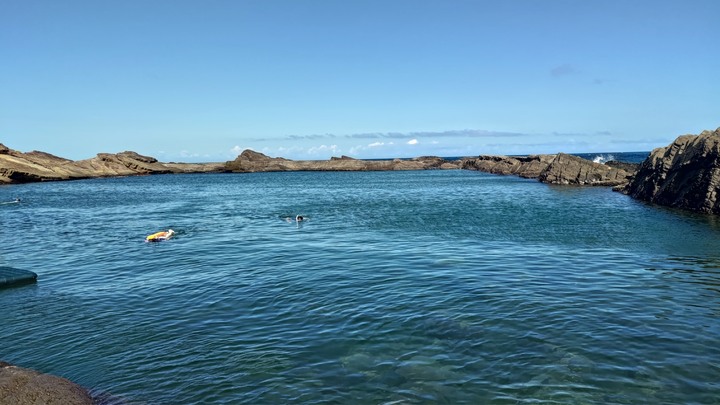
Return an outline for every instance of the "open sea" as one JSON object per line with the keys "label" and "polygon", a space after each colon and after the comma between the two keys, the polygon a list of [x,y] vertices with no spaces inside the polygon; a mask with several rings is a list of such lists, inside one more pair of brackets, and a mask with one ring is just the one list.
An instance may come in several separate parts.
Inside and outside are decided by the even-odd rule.
{"label": "open sea", "polygon": [[[532,180],[462,170],[393,172],[309,172],[163,175],[0,186],[0,202],[20,197],[20,204],[0,205],[0,265],[38,272],[38,284],[0,290],[0,360],[64,377],[88,388],[102,404],[720,404],[720,218],[686,213],[643,203],[606,188],[551,186]],[[178,235],[161,243],[145,243],[144,236],[170,228]],[[309,219],[301,224],[289,219],[299,214]]]}

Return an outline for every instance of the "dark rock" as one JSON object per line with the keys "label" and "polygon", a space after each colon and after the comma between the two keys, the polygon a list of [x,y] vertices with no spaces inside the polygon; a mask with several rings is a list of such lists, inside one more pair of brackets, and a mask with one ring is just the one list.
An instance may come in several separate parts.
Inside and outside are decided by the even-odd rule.
{"label": "dark rock", "polygon": [[0,362],[0,403],[4,404],[21,405],[93,405],[93,400],[86,390],[66,379],[48,374],[43,374],[36,371],[15,366],[5,362]]}
{"label": "dark rock", "polygon": [[714,131],[705,131],[698,135],[684,135],[677,138],[673,143],[666,147],[654,149],[648,157],[640,166],[634,178],[622,191],[634,198],[658,204],[697,212],[719,214],[720,210],[718,195],[720,188],[720,127]]}
{"label": "dark rock", "polygon": [[476,170],[495,174],[510,175],[516,175],[526,178],[537,178],[547,167],[555,157],[555,155],[544,155],[514,156],[482,155],[475,158],[466,158],[461,160],[461,166],[463,169]]}
{"label": "dark rock", "polygon": [[630,174],[624,170],[598,163],[572,155],[559,153],[541,174],[537,178],[542,182],[552,184],[579,185],[610,186],[616,186],[628,182]]}
{"label": "dark rock", "polygon": [[5,266],[0,266],[0,288],[11,286],[16,286],[37,282],[37,274],[33,272],[27,270],[23,270]]}
{"label": "dark rock", "polygon": [[624,170],[632,175],[636,173],[640,165],[639,163],[633,163],[623,162],[612,160],[603,163],[606,165],[615,168]]}

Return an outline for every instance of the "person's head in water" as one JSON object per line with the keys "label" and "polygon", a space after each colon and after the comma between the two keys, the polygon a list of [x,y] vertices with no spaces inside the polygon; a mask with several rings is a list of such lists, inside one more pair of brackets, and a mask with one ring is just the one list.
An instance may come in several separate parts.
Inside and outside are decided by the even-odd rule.
{"label": "person's head in water", "polygon": [[299,222],[303,221],[304,219],[304,217],[300,215],[297,215],[296,217],[296,221]]}

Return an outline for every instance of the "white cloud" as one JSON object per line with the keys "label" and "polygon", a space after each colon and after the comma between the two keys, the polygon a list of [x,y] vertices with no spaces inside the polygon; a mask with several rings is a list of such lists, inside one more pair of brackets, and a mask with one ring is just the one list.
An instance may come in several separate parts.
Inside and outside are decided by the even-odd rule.
{"label": "white cloud", "polygon": [[237,145],[230,150],[231,155],[232,154],[235,155],[239,155],[247,148],[243,148]]}
{"label": "white cloud", "polygon": [[371,148],[385,145],[385,143],[383,142],[375,142],[368,145],[367,146]]}
{"label": "white cloud", "polygon": [[417,139],[413,139],[409,141],[406,143],[409,145],[414,145],[418,144],[418,140]]}
{"label": "white cloud", "polygon": [[192,153],[186,150],[182,150],[181,152],[180,150],[179,156],[185,158],[189,158],[200,157],[201,155],[197,153]]}
{"label": "white cloud", "polygon": [[332,154],[339,153],[339,150],[337,145],[323,145],[325,144],[316,147],[312,147],[307,150],[308,155],[314,155],[323,154],[329,152],[334,153]]}

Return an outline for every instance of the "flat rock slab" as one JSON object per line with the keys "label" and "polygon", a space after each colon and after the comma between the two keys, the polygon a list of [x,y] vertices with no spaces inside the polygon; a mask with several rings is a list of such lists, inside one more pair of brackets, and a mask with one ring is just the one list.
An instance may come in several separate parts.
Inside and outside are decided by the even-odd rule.
{"label": "flat rock slab", "polygon": [[19,367],[0,361],[0,403],[18,405],[92,405],[92,399],[85,389],[63,378]]}
{"label": "flat rock slab", "polygon": [[37,278],[37,274],[33,272],[25,270],[17,269],[9,267],[0,266],[0,288],[11,286],[21,285],[36,282]]}

